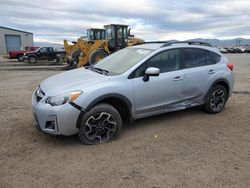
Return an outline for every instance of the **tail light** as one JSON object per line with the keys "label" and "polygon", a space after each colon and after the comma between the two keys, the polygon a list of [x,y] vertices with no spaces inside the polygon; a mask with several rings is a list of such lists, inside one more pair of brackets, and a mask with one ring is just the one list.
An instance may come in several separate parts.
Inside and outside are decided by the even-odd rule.
{"label": "tail light", "polygon": [[233,71],[233,64],[231,63],[227,63],[227,67],[232,71]]}

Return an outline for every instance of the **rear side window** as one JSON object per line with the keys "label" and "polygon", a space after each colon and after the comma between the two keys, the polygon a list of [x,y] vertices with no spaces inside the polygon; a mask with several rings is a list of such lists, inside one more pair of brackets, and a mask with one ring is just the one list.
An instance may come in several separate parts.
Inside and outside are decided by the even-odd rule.
{"label": "rear side window", "polygon": [[205,55],[206,59],[206,65],[210,65],[215,63],[214,62],[209,52],[210,51],[206,51],[204,50]]}
{"label": "rear side window", "polygon": [[220,62],[221,60],[221,56],[213,52],[210,52],[211,57],[213,58],[213,62],[216,63]]}
{"label": "rear side window", "polygon": [[197,67],[214,64],[213,60],[209,52],[205,50],[201,49],[189,48],[185,48],[187,49],[182,49],[182,60],[183,64],[182,67],[185,68],[192,68]]}
{"label": "rear side window", "polygon": [[50,52],[53,52],[53,48],[48,48],[49,53]]}

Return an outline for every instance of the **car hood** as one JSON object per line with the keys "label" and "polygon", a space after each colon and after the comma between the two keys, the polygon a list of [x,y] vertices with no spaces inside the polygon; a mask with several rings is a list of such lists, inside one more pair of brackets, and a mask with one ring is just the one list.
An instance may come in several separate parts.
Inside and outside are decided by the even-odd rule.
{"label": "car hood", "polygon": [[40,85],[41,90],[48,96],[52,96],[69,92],[79,90],[84,91],[85,88],[89,86],[93,86],[93,85],[104,81],[109,80],[109,76],[103,75],[84,68],[79,68],[77,69],[58,74],[47,79],[43,81]]}

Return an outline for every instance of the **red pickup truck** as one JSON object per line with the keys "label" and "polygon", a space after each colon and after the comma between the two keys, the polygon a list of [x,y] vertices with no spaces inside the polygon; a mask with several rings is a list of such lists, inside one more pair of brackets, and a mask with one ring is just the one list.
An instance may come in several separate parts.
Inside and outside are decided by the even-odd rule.
{"label": "red pickup truck", "polygon": [[28,46],[24,48],[26,49],[25,50],[21,50],[9,51],[9,58],[12,59],[18,59],[19,63],[20,62],[24,60],[23,57],[24,53],[35,51],[40,47],[34,47]]}

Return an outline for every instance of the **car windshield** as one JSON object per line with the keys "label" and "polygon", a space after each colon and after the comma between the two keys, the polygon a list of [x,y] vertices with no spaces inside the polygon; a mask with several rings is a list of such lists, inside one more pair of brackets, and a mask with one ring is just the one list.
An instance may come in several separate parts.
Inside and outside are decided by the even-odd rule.
{"label": "car windshield", "polygon": [[152,52],[152,50],[135,48],[126,48],[122,50],[120,50],[109,56],[101,60],[95,65],[94,64],[94,68],[102,69],[107,71],[111,74],[113,74],[117,75],[122,74],[138,63],[141,60]]}
{"label": "car windshield", "polygon": [[43,47],[40,47],[36,49],[35,52],[37,52]]}

